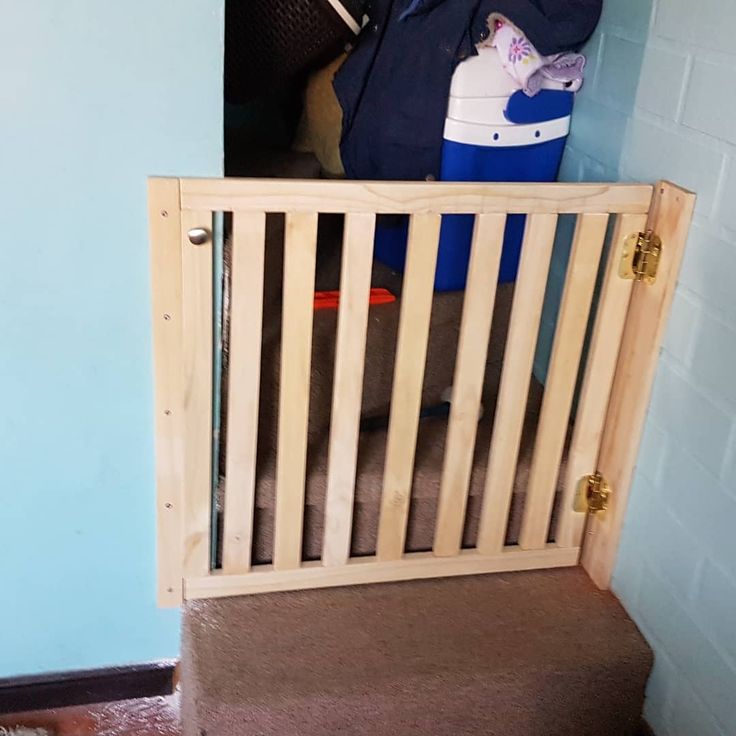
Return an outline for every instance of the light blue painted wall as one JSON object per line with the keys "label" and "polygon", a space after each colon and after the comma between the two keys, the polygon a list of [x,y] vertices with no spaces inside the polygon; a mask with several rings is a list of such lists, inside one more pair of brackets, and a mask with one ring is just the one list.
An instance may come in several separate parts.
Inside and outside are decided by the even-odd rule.
{"label": "light blue painted wall", "polygon": [[0,677],[139,662],[178,656],[179,613],[155,608],[155,564],[151,341],[145,178],[150,174],[220,175],[222,168],[222,66],[223,0],[65,0],[0,0],[2,39],[0,51],[0,485]]}
{"label": "light blue painted wall", "polygon": [[[661,357],[613,586],[655,650],[656,664],[648,691],[645,714],[658,736],[736,736],[736,414],[736,215],[736,4],[731,0],[656,0],[652,5],[635,0],[607,0],[606,17],[596,40],[600,65],[592,69],[596,81],[589,91],[590,102],[577,106],[576,131],[603,130],[612,137],[598,142],[592,134],[573,136],[566,174],[573,179],[603,178],[652,181],[666,177],[696,191],[699,197],[694,224]],[[602,97],[600,85],[605,78],[607,91]]]}

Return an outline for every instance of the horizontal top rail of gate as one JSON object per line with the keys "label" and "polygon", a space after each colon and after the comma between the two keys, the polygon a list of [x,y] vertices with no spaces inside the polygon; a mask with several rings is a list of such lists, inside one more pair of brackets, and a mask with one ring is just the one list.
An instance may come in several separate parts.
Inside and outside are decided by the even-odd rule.
{"label": "horizontal top rail of gate", "polygon": [[222,179],[189,178],[180,180],[181,209],[188,210],[274,212],[368,213],[383,214],[420,213],[453,214],[567,214],[608,213],[645,214],[649,211],[653,190],[651,185],[629,184],[586,184],[576,183],[512,184],[422,182],[381,182],[272,179]]}

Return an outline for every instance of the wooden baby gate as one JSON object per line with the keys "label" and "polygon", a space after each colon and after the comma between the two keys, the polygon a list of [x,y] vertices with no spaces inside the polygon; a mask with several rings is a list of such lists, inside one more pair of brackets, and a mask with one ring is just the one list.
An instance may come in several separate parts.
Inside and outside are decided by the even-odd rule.
{"label": "wooden baby gate", "polygon": [[[694,195],[673,185],[393,183],[266,180],[152,178],[149,183],[156,388],[159,604],[176,605],[184,599],[575,565],[581,562],[600,587],[609,584],[657,359],[693,209]],[[411,225],[402,299],[376,556],[351,558],[350,547],[373,243],[376,214],[410,214]],[[453,384],[433,550],[425,553],[404,552],[441,214],[474,214],[476,223]],[[322,560],[302,561],[302,546],[315,262],[318,213],[344,213],[345,224]],[[266,213],[286,213],[274,549],[272,565],[251,565],[258,425]],[[460,548],[506,215],[528,214],[492,434],[477,548]],[[212,221],[215,212],[232,213],[233,260],[226,483],[221,569],[212,569],[213,285]],[[545,387],[518,544],[506,547],[505,535],[526,402],[558,217],[564,213],[578,216]],[[547,537],[572,407],[576,408],[561,505],[551,545]],[[613,227],[595,319],[587,350],[584,344],[610,221]],[[589,479],[591,502],[600,503],[611,490],[605,516],[574,505],[581,479]],[[576,402],[576,378],[584,359],[584,379]],[[661,239],[640,237],[650,231]]]}

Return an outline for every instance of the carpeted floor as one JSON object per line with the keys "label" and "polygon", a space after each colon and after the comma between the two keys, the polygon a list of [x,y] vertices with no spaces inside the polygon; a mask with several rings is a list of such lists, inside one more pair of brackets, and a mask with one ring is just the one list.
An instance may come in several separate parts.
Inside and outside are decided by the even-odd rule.
{"label": "carpeted floor", "polygon": [[[0,716],[0,727],[11,728],[20,723],[29,724],[29,728],[41,728],[48,732],[50,736],[181,736],[182,732],[180,719],[178,694],[167,698],[159,697],[86,706],[79,706],[20,714]],[[636,736],[653,736],[653,732],[643,723]]]}

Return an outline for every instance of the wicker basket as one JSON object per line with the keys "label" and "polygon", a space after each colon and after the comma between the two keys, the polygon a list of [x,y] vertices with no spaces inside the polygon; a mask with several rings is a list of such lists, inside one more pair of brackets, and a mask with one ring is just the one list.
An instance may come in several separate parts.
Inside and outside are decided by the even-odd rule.
{"label": "wicker basket", "polygon": [[292,80],[301,72],[330,60],[355,38],[360,29],[365,0],[226,0],[225,62],[225,97],[228,102],[240,103],[278,88]]}

